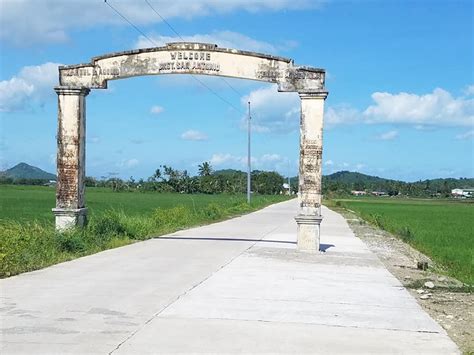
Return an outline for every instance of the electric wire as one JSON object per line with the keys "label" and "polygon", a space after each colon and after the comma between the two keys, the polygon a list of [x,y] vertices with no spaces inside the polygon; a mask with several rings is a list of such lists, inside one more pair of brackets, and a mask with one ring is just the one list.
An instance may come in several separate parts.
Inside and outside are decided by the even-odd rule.
{"label": "electric wire", "polygon": [[151,39],[142,31],[127,18],[123,15],[114,7],[106,0],[104,0],[104,3],[107,5],[117,14],[128,23],[137,31],[142,35],[151,43],[154,45],[156,45],[154,41]]}
{"label": "electric wire", "polygon": [[[130,25],[139,33],[143,36],[153,45],[159,48],[159,44],[149,37],[142,31],[131,21],[117,9],[108,2],[104,0],[104,3],[108,5],[111,9]],[[233,109],[242,114],[246,114],[244,112],[229,101],[219,94],[205,83],[194,75],[190,74],[192,78],[200,84],[207,89],[214,95]],[[184,42],[186,42],[173,27],[167,22],[165,18],[161,16],[151,4],[146,0],[145,1],[148,5],[177,36]],[[231,89],[239,95],[238,91],[234,88],[223,78],[221,78]]]}
{"label": "electric wire", "polygon": [[[185,40],[178,32],[152,5],[148,0],[144,0],[145,2],[156,15],[169,27],[172,32],[184,42],[186,42]],[[224,81],[239,97],[240,97],[244,96],[228,82],[225,78],[221,77],[219,78]]]}

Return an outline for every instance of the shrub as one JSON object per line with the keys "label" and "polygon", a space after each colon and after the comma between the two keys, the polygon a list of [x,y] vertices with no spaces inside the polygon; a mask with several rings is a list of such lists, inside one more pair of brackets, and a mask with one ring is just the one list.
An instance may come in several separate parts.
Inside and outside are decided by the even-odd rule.
{"label": "shrub", "polygon": [[212,220],[216,220],[223,217],[224,213],[222,207],[214,203],[209,203],[206,207],[202,209],[202,215],[207,219]]}
{"label": "shrub", "polygon": [[55,238],[53,226],[46,227],[36,223],[20,223],[12,221],[1,222],[0,227],[0,277],[5,277],[23,272],[32,270],[49,265],[48,260],[57,257],[58,251],[56,247],[57,244]]}
{"label": "shrub", "polygon": [[168,209],[158,208],[153,212],[153,219],[156,225],[160,230],[164,230],[169,231],[178,229],[187,225],[190,225],[195,218],[196,217],[192,210],[182,205]]}
{"label": "shrub", "polygon": [[104,241],[109,239],[113,236],[126,235],[126,228],[123,221],[126,217],[123,212],[118,212],[114,210],[109,210],[92,220],[89,226],[92,232],[99,240]]}
{"label": "shrub", "polygon": [[83,233],[80,233],[76,231],[66,233],[58,234],[57,237],[59,250],[64,252],[73,253],[81,253],[85,251],[87,247]]}

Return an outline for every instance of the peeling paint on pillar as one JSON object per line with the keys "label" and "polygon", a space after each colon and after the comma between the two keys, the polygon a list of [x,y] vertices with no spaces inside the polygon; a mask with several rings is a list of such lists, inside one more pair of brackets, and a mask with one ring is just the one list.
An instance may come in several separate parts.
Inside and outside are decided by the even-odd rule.
{"label": "peeling paint on pillar", "polygon": [[304,93],[300,93],[301,103],[300,138],[299,193],[299,204],[300,208],[298,216],[295,218],[298,225],[298,249],[303,251],[312,252],[317,252],[319,249],[321,214],[321,191],[322,169],[323,135],[323,125],[324,103],[327,96],[327,92],[321,91],[322,92]]}
{"label": "peeling paint on pillar", "polygon": [[299,92],[301,99],[301,121],[299,198],[300,206],[296,219],[298,226],[298,250],[317,251],[319,246],[319,235],[321,192],[322,134],[324,100],[327,95],[325,88],[325,73],[324,69],[295,65],[292,59],[241,50],[220,48],[216,44],[179,42],[168,44],[162,47],[148,48],[109,54],[92,58],[90,63],[59,67],[60,87],[56,88],[59,102],[58,143],[58,175],[56,223],[66,227],[65,220],[76,224],[85,213],[84,189],[85,135],[85,97],[91,89],[106,89],[108,81],[144,75],[183,74],[192,74],[230,77],[276,83],[280,92]]}

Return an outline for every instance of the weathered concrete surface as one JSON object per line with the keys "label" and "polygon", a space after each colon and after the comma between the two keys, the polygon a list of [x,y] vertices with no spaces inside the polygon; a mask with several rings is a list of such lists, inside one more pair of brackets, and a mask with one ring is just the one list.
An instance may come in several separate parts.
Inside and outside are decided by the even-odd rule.
{"label": "weathered concrete surface", "polygon": [[178,74],[193,74],[231,77],[277,83],[279,91],[302,92],[313,92],[323,90],[325,81],[325,73],[323,69],[304,66],[296,66],[291,59],[259,53],[226,48],[219,48],[216,44],[184,42],[169,43],[162,47],[148,48],[108,54],[92,58],[91,63],[65,66],[60,66],[60,86],[83,87],[98,89],[105,89],[109,80],[114,80],[143,75]]}
{"label": "weathered concrete surface", "polygon": [[323,208],[324,222],[321,239],[322,254],[295,253],[296,227],[293,217],[298,203],[292,200],[246,216],[109,251],[1,281],[1,321],[2,335],[0,353],[63,354],[67,353],[124,354],[211,352],[218,353],[252,352],[321,353],[391,353],[443,354],[458,353],[456,346],[447,336],[443,329],[435,323],[359,239],[354,237],[342,217]]}

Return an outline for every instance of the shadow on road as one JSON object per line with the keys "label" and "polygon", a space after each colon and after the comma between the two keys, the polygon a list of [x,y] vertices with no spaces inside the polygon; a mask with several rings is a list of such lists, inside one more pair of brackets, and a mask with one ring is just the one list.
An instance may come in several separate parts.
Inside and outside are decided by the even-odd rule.
{"label": "shadow on road", "polygon": [[254,239],[242,238],[237,238],[215,237],[191,237],[171,236],[168,236],[164,237],[156,237],[155,239],[178,240],[198,240],[221,241],[234,241],[238,242],[242,241],[255,242],[277,243],[290,244],[296,244],[296,242],[294,241],[271,240]]}

